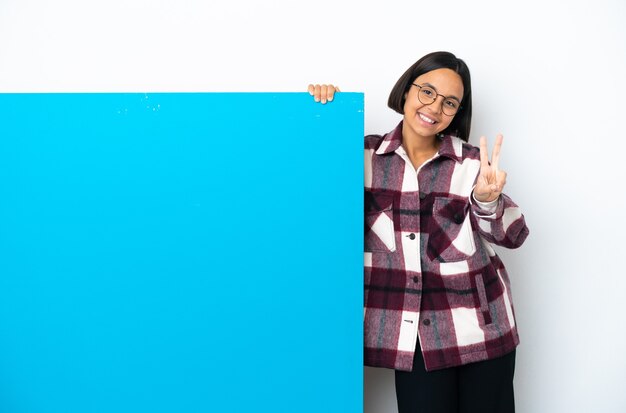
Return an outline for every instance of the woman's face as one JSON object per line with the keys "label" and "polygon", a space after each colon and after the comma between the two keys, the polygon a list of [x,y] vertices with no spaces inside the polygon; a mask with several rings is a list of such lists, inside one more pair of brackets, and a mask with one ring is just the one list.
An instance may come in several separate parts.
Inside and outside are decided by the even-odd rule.
{"label": "woman's face", "polygon": [[444,130],[449,126],[454,117],[444,114],[442,110],[442,105],[445,98],[456,98],[460,103],[463,96],[464,89],[461,77],[451,69],[443,68],[430,71],[417,77],[412,83],[422,86],[428,86],[436,91],[438,95],[433,103],[428,105],[423,103],[418,99],[419,87],[412,85],[408,91],[405,99],[404,110],[404,118],[403,133],[405,138],[415,137],[428,138],[433,138],[435,135]]}

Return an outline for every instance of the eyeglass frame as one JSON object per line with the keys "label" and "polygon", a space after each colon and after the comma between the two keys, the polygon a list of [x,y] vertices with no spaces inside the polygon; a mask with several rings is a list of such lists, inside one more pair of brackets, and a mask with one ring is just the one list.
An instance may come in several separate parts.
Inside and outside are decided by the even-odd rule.
{"label": "eyeglass frame", "polygon": [[[412,85],[417,87],[419,88],[418,95],[418,100],[423,104],[428,106],[436,102],[437,98],[440,96],[444,98],[444,103],[446,99],[458,101],[459,106],[454,114],[450,115],[446,113],[443,109],[443,103],[442,106],[442,112],[447,116],[454,116],[461,110],[462,106],[460,101],[455,97],[449,97],[438,93],[436,89],[434,87],[427,85],[426,86],[415,84],[417,83],[412,83]],[[423,87],[426,87],[433,90],[434,91],[436,96],[435,97],[430,103],[426,103],[422,101],[419,98],[419,93]]]}

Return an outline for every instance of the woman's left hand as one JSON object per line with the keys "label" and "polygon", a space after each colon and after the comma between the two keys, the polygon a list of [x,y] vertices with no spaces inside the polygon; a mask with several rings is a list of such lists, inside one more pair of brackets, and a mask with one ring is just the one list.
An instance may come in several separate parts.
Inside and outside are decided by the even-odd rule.
{"label": "woman's left hand", "polygon": [[339,87],[331,84],[325,85],[327,84],[314,84],[316,85],[310,84],[308,86],[308,91],[310,95],[314,96],[315,102],[320,102],[324,104],[333,100],[335,92],[340,92]]}
{"label": "woman's left hand", "polygon": [[497,135],[490,163],[489,160],[486,137],[481,136],[480,141],[480,171],[474,191],[474,197],[477,201],[484,202],[496,201],[502,192],[506,182],[507,173],[499,169],[499,163],[500,151],[503,139],[503,135]]}

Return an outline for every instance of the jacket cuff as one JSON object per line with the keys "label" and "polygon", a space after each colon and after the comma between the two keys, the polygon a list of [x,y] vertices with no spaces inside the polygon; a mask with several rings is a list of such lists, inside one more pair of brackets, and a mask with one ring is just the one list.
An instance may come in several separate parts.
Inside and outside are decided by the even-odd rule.
{"label": "jacket cuff", "polygon": [[496,218],[498,208],[500,201],[502,197],[500,196],[496,199],[492,201],[488,202],[482,202],[477,200],[474,196],[473,189],[470,198],[470,203],[472,207],[474,213],[477,217],[491,219]]}

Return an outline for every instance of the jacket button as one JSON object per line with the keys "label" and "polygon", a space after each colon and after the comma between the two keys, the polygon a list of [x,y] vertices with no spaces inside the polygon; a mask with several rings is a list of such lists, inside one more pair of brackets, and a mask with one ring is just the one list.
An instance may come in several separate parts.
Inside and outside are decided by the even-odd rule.
{"label": "jacket button", "polygon": [[413,233],[410,233],[408,237],[412,240],[414,240],[416,237],[417,236]]}
{"label": "jacket button", "polygon": [[427,194],[423,192],[422,193],[420,190],[419,195],[420,200],[424,200],[426,198]]}
{"label": "jacket button", "polygon": [[430,321],[429,319],[425,319],[424,318],[423,323],[425,326],[429,326],[431,322]]}
{"label": "jacket button", "polygon": [[414,275],[413,280],[416,284],[417,283],[419,282],[419,277],[415,276]]}
{"label": "jacket button", "polygon": [[455,223],[460,224],[463,222],[464,218],[464,216],[462,214],[458,213],[456,214],[455,214],[453,218]]}

